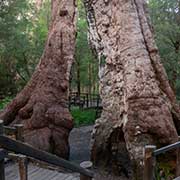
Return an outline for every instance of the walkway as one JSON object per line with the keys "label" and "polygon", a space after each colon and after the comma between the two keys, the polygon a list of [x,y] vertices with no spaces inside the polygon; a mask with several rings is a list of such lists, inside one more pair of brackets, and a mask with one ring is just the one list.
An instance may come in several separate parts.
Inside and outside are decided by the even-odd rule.
{"label": "walkway", "polygon": [[[71,132],[69,140],[71,149],[70,154],[70,161],[72,161],[75,163],[79,164],[83,161],[89,160],[90,158],[90,144],[91,134],[93,127],[94,126],[84,126],[86,127],[74,128]],[[75,173],[64,173],[47,169],[44,169],[34,165],[35,164],[29,164],[28,167],[28,180],[79,180],[79,174]],[[13,163],[8,163],[5,168],[6,172],[6,180],[19,180],[18,168],[17,164]],[[123,177],[112,177],[106,174],[97,172],[99,173],[97,174],[96,175],[95,180],[127,180],[127,178]]]}
{"label": "walkway", "polygon": [[[59,172],[46,169],[41,168],[31,164],[29,164],[28,167],[28,180],[79,180],[79,174],[73,173],[70,174],[60,173]],[[5,169],[6,176],[6,180],[17,180],[21,179],[19,177],[18,168],[17,164],[11,163],[7,165]]]}
{"label": "walkway", "polygon": [[[71,132],[69,140],[71,149],[70,156],[70,161],[72,161],[78,164],[79,164],[83,161],[89,160],[90,158],[90,148],[89,144],[90,144],[91,133],[93,126],[85,126],[87,127],[74,128]],[[79,174],[75,173],[70,173],[72,174],[66,173],[59,173],[59,172],[41,168],[36,166],[32,164],[28,164],[28,180],[79,180]],[[18,167],[16,163],[8,163],[5,168],[6,172],[6,180],[19,180]]]}

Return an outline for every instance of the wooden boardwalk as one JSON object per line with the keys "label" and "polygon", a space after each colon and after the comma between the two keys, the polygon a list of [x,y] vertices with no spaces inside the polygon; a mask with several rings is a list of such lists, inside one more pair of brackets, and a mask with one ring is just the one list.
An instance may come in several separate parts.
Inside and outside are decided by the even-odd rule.
{"label": "wooden boardwalk", "polygon": [[[75,164],[79,164],[83,161],[86,161],[90,159],[90,144],[91,134],[93,127],[94,126],[84,126],[86,127],[74,128],[72,131],[69,138],[71,150],[70,155],[70,161],[74,162]],[[79,180],[80,178],[78,173],[64,173],[53,170],[45,169],[30,163],[28,166],[28,180]],[[18,165],[15,163],[10,162],[6,164],[5,172],[6,176],[6,180],[20,180],[18,170]],[[106,174],[102,173],[98,171],[98,174],[95,170],[95,180],[128,180],[127,178],[123,177],[112,177]]]}
{"label": "wooden boardwalk", "polygon": [[[56,171],[41,168],[32,164],[29,164],[28,167],[28,180],[79,180],[79,174],[75,173],[63,173]],[[6,180],[20,180],[18,171],[18,167],[16,163],[8,163],[6,166],[5,170]]]}
{"label": "wooden boardwalk", "polygon": [[[77,164],[79,164],[83,161],[89,160],[90,158],[90,146],[89,148],[91,134],[93,127],[94,126],[84,126],[86,127],[75,128],[71,131],[69,139],[70,143],[71,150],[70,157],[70,161],[72,161]],[[41,168],[30,163],[28,166],[28,180],[79,180],[79,174],[77,173],[62,173],[55,171]],[[6,180],[20,180],[18,170],[19,170],[17,164],[15,163],[9,162],[11,163],[6,164],[5,172],[6,176]]]}

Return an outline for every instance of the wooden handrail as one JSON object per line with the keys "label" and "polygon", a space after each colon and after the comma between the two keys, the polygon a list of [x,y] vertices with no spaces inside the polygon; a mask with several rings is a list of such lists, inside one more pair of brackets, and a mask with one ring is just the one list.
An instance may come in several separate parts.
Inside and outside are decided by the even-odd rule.
{"label": "wooden handrail", "polygon": [[4,159],[7,155],[7,151],[5,151],[5,150],[0,148],[0,180],[4,180],[5,179],[5,175],[4,164]]}
{"label": "wooden handrail", "polygon": [[180,147],[180,141],[177,142],[173,144],[168,145],[164,147],[158,149],[153,152],[153,155],[156,156],[160,154],[164,153],[173,149],[178,148]]}
{"label": "wooden handrail", "polygon": [[0,135],[0,146],[9,151],[13,151],[13,152],[25,155],[36,159],[56,166],[60,166],[66,169],[71,170],[92,178],[94,176],[92,172],[81,167],[68,161],[56,156],[44,151],[39,150],[32,147],[31,146],[21,142],[14,140],[11,139],[3,135]]}
{"label": "wooden handrail", "polygon": [[[153,180],[154,178],[154,170],[156,163],[156,156],[160,155],[161,154],[171,150],[174,149],[180,148],[180,141],[177,142],[158,149],[155,148],[157,147],[153,145],[149,145],[145,146],[144,151],[144,180]],[[177,157],[176,162],[178,166],[180,163],[180,150],[178,150],[177,153]],[[180,168],[178,167],[176,167],[176,175],[180,176]]]}
{"label": "wooden handrail", "polygon": [[17,131],[15,127],[5,126],[4,127],[5,134],[9,135],[13,135],[16,134]]}

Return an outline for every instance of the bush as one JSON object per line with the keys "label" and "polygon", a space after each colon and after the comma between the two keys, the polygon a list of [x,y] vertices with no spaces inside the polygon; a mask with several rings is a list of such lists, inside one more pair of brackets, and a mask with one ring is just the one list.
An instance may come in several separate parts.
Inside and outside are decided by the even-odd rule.
{"label": "bush", "polygon": [[7,97],[1,100],[0,101],[0,110],[4,108],[12,99],[12,97]]}
{"label": "bush", "polygon": [[74,122],[76,127],[83,125],[89,125],[94,123],[96,118],[96,110],[94,109],[82,110],[77,108],[73,108],[71,111],[72,117],[73,115]]}

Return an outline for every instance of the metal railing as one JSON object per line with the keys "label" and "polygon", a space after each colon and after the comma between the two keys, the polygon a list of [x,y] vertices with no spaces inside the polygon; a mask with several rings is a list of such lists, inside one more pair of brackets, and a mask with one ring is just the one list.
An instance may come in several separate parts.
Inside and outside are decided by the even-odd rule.
{"label": "metal railing", "polygon": [[149,145],[145,146],[144,151],[144,175],[143,179],[146,180],[155,180],[155,174],[156,160],[156,156],[174,149],[177,149],[176,164],[176,176],[180,176],[180,145],[180,141],[177,142],[158,149],[155,148],[157,147],[153,145]]}
{"label": "metal railing", "polygon": [[22,137],[22,129],[21,131],[22,126],[21,125],[17,126],[16,130],[12,128],[15,133],[18,140],[14,140],[4,135],[4,129],[6,132],[7,128],[8,130],[12,129],[8,127],[8,128],[3,126],[3,122],[4,121],[0,120],[0,148],[1,146],[0,153],[0,180],[5,180],[5,176],[4,169],[5,171],[4,162],[4,158],[7,157],[8,151],[20,154],[22,155],[19,161],[20,173],[21,180],[27,180],[27,157],[30,157],[35,159],[36,160],[42,161],[54,166],[61,167],[74,172],[80,173],[80,179],[83,180],[90,180],[93,178],[94,174],[93,172],[84,168],[90,168],[88,167],[82,167],[66,160],[56,156],[47,152],[36,149],[29,145],[22,142],[21,143]]}
{"label": "metal railing", "polygon": [[71,92],[69,95],[69,109],[72,105],[79,106],[81,108],[97,108],[101,107],[101,99],[99,94],[95,94],[81,93],[80,94],[77,92]]}

